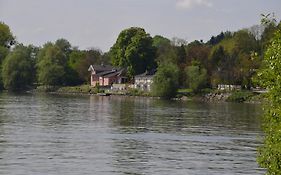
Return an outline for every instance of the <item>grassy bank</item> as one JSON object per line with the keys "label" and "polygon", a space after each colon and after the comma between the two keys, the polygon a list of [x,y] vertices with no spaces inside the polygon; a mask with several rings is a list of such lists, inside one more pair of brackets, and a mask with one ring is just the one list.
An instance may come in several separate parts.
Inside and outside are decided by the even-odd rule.
{"label": "grassy bank", "polygon": [[[236,102],[241,103],[245,102],[252,103],[260,103],[266,99],[266,94],[260,94],[249,91],[244,90],[240,91],[221,91],[217,90],[205,89],[198,93],[194,93],[191,89],[179,89],[177,95],[174,99],[179,100],[190,101],[194,101],[217,102]],[[81,85],[77,86],[67,86],[63,87],[45,86],[39,86],[34,92],[42,92],[64,94],[91,94],[106,93],[114,95],[140,96],[148,97],[152,97],[151,93],[143,91],[136,89],[131,89],[119,91],[111,91],[110,89],[106,89],[95,87],[88,85]]]}

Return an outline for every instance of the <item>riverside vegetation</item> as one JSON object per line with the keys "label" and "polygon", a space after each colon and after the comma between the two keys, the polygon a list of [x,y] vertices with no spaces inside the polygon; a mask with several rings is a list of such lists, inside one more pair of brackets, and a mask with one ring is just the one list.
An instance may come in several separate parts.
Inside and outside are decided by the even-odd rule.
{"label": "riverside vegetation", "polygon": [[[196,40],[189,43],[182,39],[174,38],[171,40],[159,35],[152,37],[144,29],[137,27],[132,27],[121,31],[116,41],[109,51],[105,53],[97,49],[81,50],[73,46],[65,39],[59,39],[53,43],[49,42],[40,47],[30,45],[26,46],[17,42],[9,28],[4,22],[0,23],[0,69],[1,67],[0,89],[5,89],[11,91],[18,91],[34,89],[40,86],[49,87],[53,86],[55,87],[76,86],[88,84],[90,78],[88,70],[89,65],[94,64],[111,64],[117,67],[122,67],[127,69],[127,75],[132,82],[134,76],[138,74],[142,73],[146,70],[157,69],[152,89],[152,95],[170,98],[176,98],[178,89],[190,89],[193,93],[198,94],[204,92],[204,89],[215,87],[219,84],[226,84],[241,85],[242,89],[248,90],[252,87],[260,85],[253,78],[262,66],[266,48],[275,31],[281,26],[275,19],[270,16],[264,16],[262,25],[257,25],[249,28],[233,32],[225,31],[216,36],[212,36],[209,41]],[[53,88],[45,88],[50,90]]]}
{"label": "riverside vegetation", "polygon": [[[268,89],[268,103],[265,114],[264,121],[265,140],[264,145],[260,148],[258,161],[262,167],[267,168],[269,174],[281,174],[281,100],[281,78],[281,53],[281,23],[269,15],[263,15],[262,24],[234,32],[225,31],[216,36],[212,36],[209,41],[196,40],[189,43],[176,37],[171,40],[159,35],[152,37],[143,29],[138,27],[133,27],[123,30],[119,35],[115,43],[107,53],[102,53],[99,49],[80,50],[73,46],[65,39],[59,39],[53,43],[49,42],[42,47],[28,46],[18,43],[9,28],[4,22],[0,23],[0,90],[18,91],[45,88],[46,91],[54,91],[53,87],[61,87],[59,91],[77,92],[77,91],[94,93],[99,92],[98,88],[93,89],[87,85],[68,88],[64,86],[75,86],[89,83],[89,76],[88,67],[92,64],[111,64],[115,66],[127,68],[128,72],[128,77],[132,80],[135,75],[150,69],[157,69],[152,89],[152,95],[171,98],[181,95],[181,89],[187,89],[193,94],[203,93],[204,89],[215,87],[219,84],[230,84],[241,85],[242,89],[247,90],[254,86],[260,86]],[[249,91],[233,92],[227,99],[237,101],[243,101],[254,96]],[[140,94],[138,90],[132,90],[132,94]]]}

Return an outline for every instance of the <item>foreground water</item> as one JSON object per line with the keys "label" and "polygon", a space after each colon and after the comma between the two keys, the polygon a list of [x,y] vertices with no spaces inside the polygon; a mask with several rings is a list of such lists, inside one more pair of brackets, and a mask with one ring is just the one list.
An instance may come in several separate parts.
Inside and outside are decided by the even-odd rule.
{"label": "foreground water", "polygon": [[120,97],[114,96],[108,97],[86,96],[26,95],[16,95],[0,94],[0,174],[15,175],[39,175],[43,174],[50,175],[126,175],[173,175],[187,175],[226,174],[264,174],[263,170],[258,168],[256,161],[256,150],[260,143],[260,125],[261,105],[223,103],[219,104],[212,104],[189,102],[182,102],[164,101],[146,98]]}

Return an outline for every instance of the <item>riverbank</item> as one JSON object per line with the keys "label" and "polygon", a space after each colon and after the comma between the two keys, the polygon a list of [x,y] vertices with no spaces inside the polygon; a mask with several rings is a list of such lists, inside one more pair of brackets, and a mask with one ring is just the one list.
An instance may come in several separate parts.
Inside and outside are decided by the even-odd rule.
{"label": "riverbank", "polygon": [[[179,90],[176,97],[171,100],[187,101],[191,101],[214,102],[226,102],[249,103],[262,103],[266,98],[266,94],[262,94],[250,91],[242,90],[244,91],[226,91],[210,90],[203,92],[199,93],[195,93]],[[110,89],[93,87],[88,85],[82,85],[78,86],[57,87],[47,86],[49,87],[44,86],[40,86],[30,92],[33,93],[44,93],[61,94],[84,95],[112,95],[133,96],[138,96],[154,98],[160,98],[158,97],[153,97],[150,93],[142,91],[136,89],[132,89],[119,91],[113,91]]]}

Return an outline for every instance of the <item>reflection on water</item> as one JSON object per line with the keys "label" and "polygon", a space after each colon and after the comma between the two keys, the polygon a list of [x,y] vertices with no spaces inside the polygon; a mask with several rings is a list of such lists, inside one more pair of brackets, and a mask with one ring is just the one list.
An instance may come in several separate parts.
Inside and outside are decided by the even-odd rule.
{"label": "reflection on water", "polygon": [[113,96],[109,97],[89,96],[24,95],[16,95],[0,94],[0,174],[29,174],[33,175],[42,174],[107,174],[118,175],[128,174],[141,175],[146,174],[165,175],[175,174],[179,175],[194,174],[264,174],[263,170],[259,168],[255,161],[256,149],[259,144],[258,138],[261,134],[260,129],[260,118],[261,110],[259,105],[223,103],[217,104],[210,104],[202,103],[165,101],[147,98],[133,97],[123,97]]}

